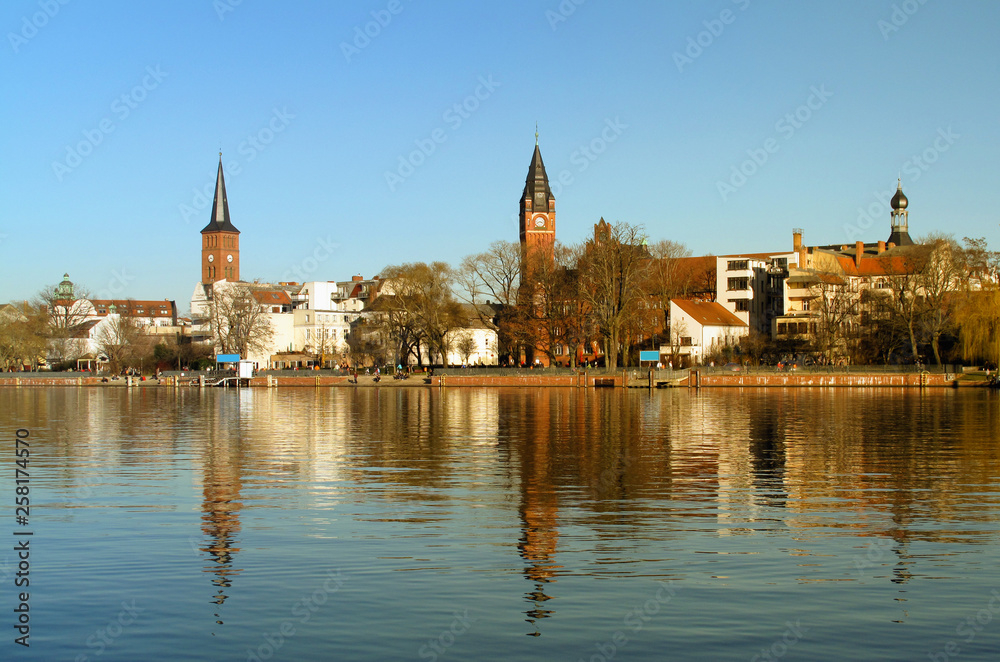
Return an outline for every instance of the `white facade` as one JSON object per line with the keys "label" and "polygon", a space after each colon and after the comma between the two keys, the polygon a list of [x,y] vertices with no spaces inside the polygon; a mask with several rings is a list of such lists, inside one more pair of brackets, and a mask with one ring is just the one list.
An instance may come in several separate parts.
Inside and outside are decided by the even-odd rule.
{"label": "white facade", "polygon": [[[727,346],[731,347],[737,345],[740,339],[748,334],[748,326],[719,303],[684,300],[671,300],[670,307],[671,333],[673,343],[679,346],[680,354],[689,355],[693,363],[703,363],[705,357]],[[660,353],[670,353],[670,346],[663,346]]]}
{"label": "white facade", "polygon": [[798,266],[798,253],[793,251],[770,254],[753,254],[718,256],[716,265],[717,285],[716,295],[717,301],[751,328],[765,335],[771,335],[772,320],[782,315],[789,308],[788,289],[785,283],[789,268]]}

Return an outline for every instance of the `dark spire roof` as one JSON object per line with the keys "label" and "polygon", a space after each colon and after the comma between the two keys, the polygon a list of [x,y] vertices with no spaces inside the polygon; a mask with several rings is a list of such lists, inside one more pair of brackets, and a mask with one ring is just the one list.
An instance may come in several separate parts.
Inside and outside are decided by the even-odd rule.
{"label": "dark spire roof", "polygon": [[549,207],[548,200],[555,200],[550,189],[548,179],[538,144],[536,144],[526,179],[526,183],[521,200],[522,204],[527,198],[533,201],[533,211],[548,211]]}
{"label": "dark spire roof", "polygon": [[201,232],[228,232],[239,233],[239,230],[231,223],[225,186],[222,162],[222,156],[220,151],[220,156],[215,193],[210,220],[208,224]]}

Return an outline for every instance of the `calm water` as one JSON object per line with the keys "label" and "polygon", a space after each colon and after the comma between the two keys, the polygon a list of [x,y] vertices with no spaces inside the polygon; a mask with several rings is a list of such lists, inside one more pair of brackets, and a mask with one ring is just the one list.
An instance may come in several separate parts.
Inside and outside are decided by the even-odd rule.
{"label": "calm water", "polygon": [[[989,392],[803,389],[645,391],[548,389],[421,389],[135,390],[68,388],[1,390],[4,476],[14,476],[14,430],[31,430],[31,650],[13,644],[15,551],[4,545],[1,659],[49,660],[335,660],[768,660],[996,660],[1000,649],[1000,398]],[[15,531],[13,480],[3,480],[8,540]]]}

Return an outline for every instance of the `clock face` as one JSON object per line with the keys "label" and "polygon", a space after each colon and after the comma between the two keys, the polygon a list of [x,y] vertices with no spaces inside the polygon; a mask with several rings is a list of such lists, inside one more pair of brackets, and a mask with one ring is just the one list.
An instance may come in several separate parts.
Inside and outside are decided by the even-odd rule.
{"label": "clock face", "polygon": [[230,253],[228,256],[227,254],[227,262],[231,262],[230,263],[233,261],[233,257]]}
{"label": "clock face", "polygon": [[541,228],[545,226],[546,218],[545,216],[538,216],[534,219],[534,223],[536,227]]}
{"label": "clock face", "polygon": [[208,256],[208,260],[209,262],[213,262],[214,260],[214,256],[215,255],[211,254]]}

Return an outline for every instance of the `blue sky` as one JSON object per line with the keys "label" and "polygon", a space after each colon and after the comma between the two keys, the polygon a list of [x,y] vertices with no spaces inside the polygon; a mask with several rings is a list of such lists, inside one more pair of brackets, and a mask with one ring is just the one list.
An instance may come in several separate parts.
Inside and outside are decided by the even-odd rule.
{"label": "blue sky", "polygon": [[241,234],[241,275],[248,280],[340,280],[406,261],[458,261],[500,239],[517,240],[516,214],[538,123],[542,153],[556,193],[557,238],[570,244],[587,237],[598,218],[644,225],[651,240],[673,238],[699,254],[787,249],[793,227],[802,227],[807,245],[884,240],[889,234],[887,197],[901,174],[910,203],[910,234],[941,232],[984,237],[1000,249],[1000,227],[992,199],[1000,134],[998,90],[1000,3],[932,0],[809,2],[746,0],[628,3],[593,0],[487,3],[386,0],[348,2],[8,0],[0,5],[2,100],[0,104],[0,246],[3,250],[1,301],[28,298],[66,273],[95,293],[176,301],[184,312],[199,274],[200,230],[207,224],[219,149],[224,153],[231,216]]}

